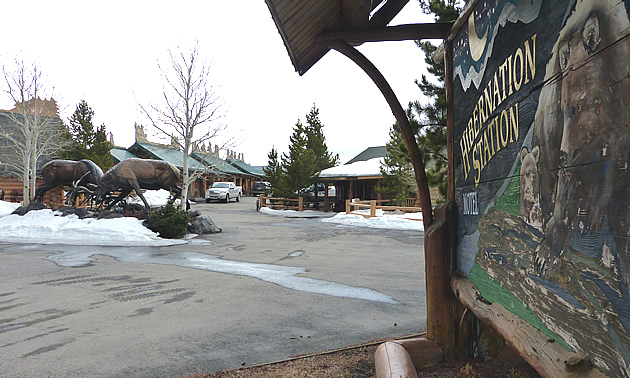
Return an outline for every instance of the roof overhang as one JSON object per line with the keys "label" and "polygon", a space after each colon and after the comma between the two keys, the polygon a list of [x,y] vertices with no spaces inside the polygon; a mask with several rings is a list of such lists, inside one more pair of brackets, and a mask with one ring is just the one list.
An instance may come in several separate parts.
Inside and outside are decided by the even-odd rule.
{"label": "roof overhang", "polygon": [[283,40],[295,70],[302,76],[330,50],[329,41],[342,40],[356,46],[366,42],[429,39],[443,39],[451,29],[452,23],[415,24],[411,25],[387,26],[390,21],[399,13],[409,0],[265,0],[278,30]]}

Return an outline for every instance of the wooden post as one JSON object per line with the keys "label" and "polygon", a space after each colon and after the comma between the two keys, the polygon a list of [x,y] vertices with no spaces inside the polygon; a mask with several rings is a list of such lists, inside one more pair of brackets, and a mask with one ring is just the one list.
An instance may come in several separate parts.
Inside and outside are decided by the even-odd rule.
{"label": "wooden post", "polygon": [[426,288],[427,322],[427,338],[436,342],[442,348],[445,360],[455,357],[455,312],[457,300],[450,289],[450,276],[453,271],[454,223],[453,217],[454,209],[454,203],[450,202],[439,206],[435,210],[435,220],[425,232],[425,266]]}
{"label": "wooden post", "polygon": [[346,199],[346,214],[349,214],[351,212],[350,203],[350,199]]}
{"label": "wooden post", "polygon": [[260,208],[262,208],[266,206],[266,201],[265,196],[264,194],[260,194],[260,198],[259,203]]}
{"label": "wooden post", "polygon": [[303,211],[303,197],[300,196],[298,199],[298,211]]}
{"label": "wooden post", "polygon": [[376,217],[376,202],[375,200],[371,200],[370,203],[370,216],[372,217]]}

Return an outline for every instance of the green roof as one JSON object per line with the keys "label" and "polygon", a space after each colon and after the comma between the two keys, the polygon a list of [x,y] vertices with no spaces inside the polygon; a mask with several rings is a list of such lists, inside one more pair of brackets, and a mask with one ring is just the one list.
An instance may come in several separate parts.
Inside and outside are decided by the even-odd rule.
{"label": "green roof", "polygon": [[369,147],[353,158],[344,164],[346,165],[354,163],[358,161],[367,161],[376,158],[384,157],[388,154],[385,146],[380,146],[376,147]]}
{"label": "green roof", "polygon": [[[183,154],[181,150],[167,146],[157,144],[140,142],[136,142],[127,150],[132,151],[137,148],[155,159],[169,162],[181,169],[183,169]],[[189,170],[199,170],[200,162],[190,156],[188,158],[188,164]]]}
{"label": "green roof", "polygon": [[211,154],[205,153],[195,152],[191,155],[199,162],[203,162],[209,169],[215,173],[232,174],[239,175],[243,173],[235,167],[224,160]]}
{"label": "green roof", "polygon": [[237,168],[241,171],[247,174],[260,177],[264,176],[264,173],[261,167],[253,167],[241,160],[237,159],[228,158],[227,161],[228,162],[232,165]]}
{"label": "green roof", "polygon": [[115,163],[118,163],[124,160],[131,158],[138,158],[136,155],[121,147],[118,147],[114,146],[110,151]]}

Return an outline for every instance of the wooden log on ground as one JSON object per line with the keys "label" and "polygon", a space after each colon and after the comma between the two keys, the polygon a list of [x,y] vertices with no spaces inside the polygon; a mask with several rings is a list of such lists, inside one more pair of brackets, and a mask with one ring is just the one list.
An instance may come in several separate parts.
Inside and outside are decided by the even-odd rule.
{"label": "wooden log on ground", "polygon": [[465,305],[483,322],[495,328],[542,377],[564,377],[569,376],[592,377],[606,377],[602,373],[594,369],[589,369],[589,362],[585,357],[565,349],[560,345],[551,340],[540,331],[527,322],[508,311],[498,303],[489,303],[483,300],[479,292],[471,281],[458,272],[452,275],[451,282],[451,288],[459,300]]}
{"label": "wooden log on ground", "polygon": [[438,344],[423,337],[416,337],[416,338],[397,340],[388,342],[381,344],[375,353],[375,365],[377,377],[414,377],[418,369],[434,366],[442,359],[443,355],[442,350]]}
{"label": "wooden log on ground", "polygon": [[443,354],[442,350],[438,344],[423,337],[415,337],[417,338],[404,339],[392,341],[395,343],[403,346],[409,355],[414,365],[416,370],[437,365],[443,358]]}
{"label": "wooden log on ground", "polygon": [[407,377],[412,378],[417,377],[416,369],[409,354],[403,346],[394,342],[385,342],[378,347],[375,353],[375,368],[377,378],[390,378]]}

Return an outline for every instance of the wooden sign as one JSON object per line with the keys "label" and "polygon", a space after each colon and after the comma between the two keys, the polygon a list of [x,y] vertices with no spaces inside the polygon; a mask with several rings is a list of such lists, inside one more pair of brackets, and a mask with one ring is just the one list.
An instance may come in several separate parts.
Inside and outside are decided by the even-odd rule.
{"label": "wooden sign", "polygon": [[457,265],[489,301],[501,303],[507,309],[544,332],[552,340],[572,351],[588,357],[596,368],[611,376],[630,377],[630,43],[629,0],[489,0],[477,2],[472,13],[453,41],[454,151],[455,189],[458,217]]}

